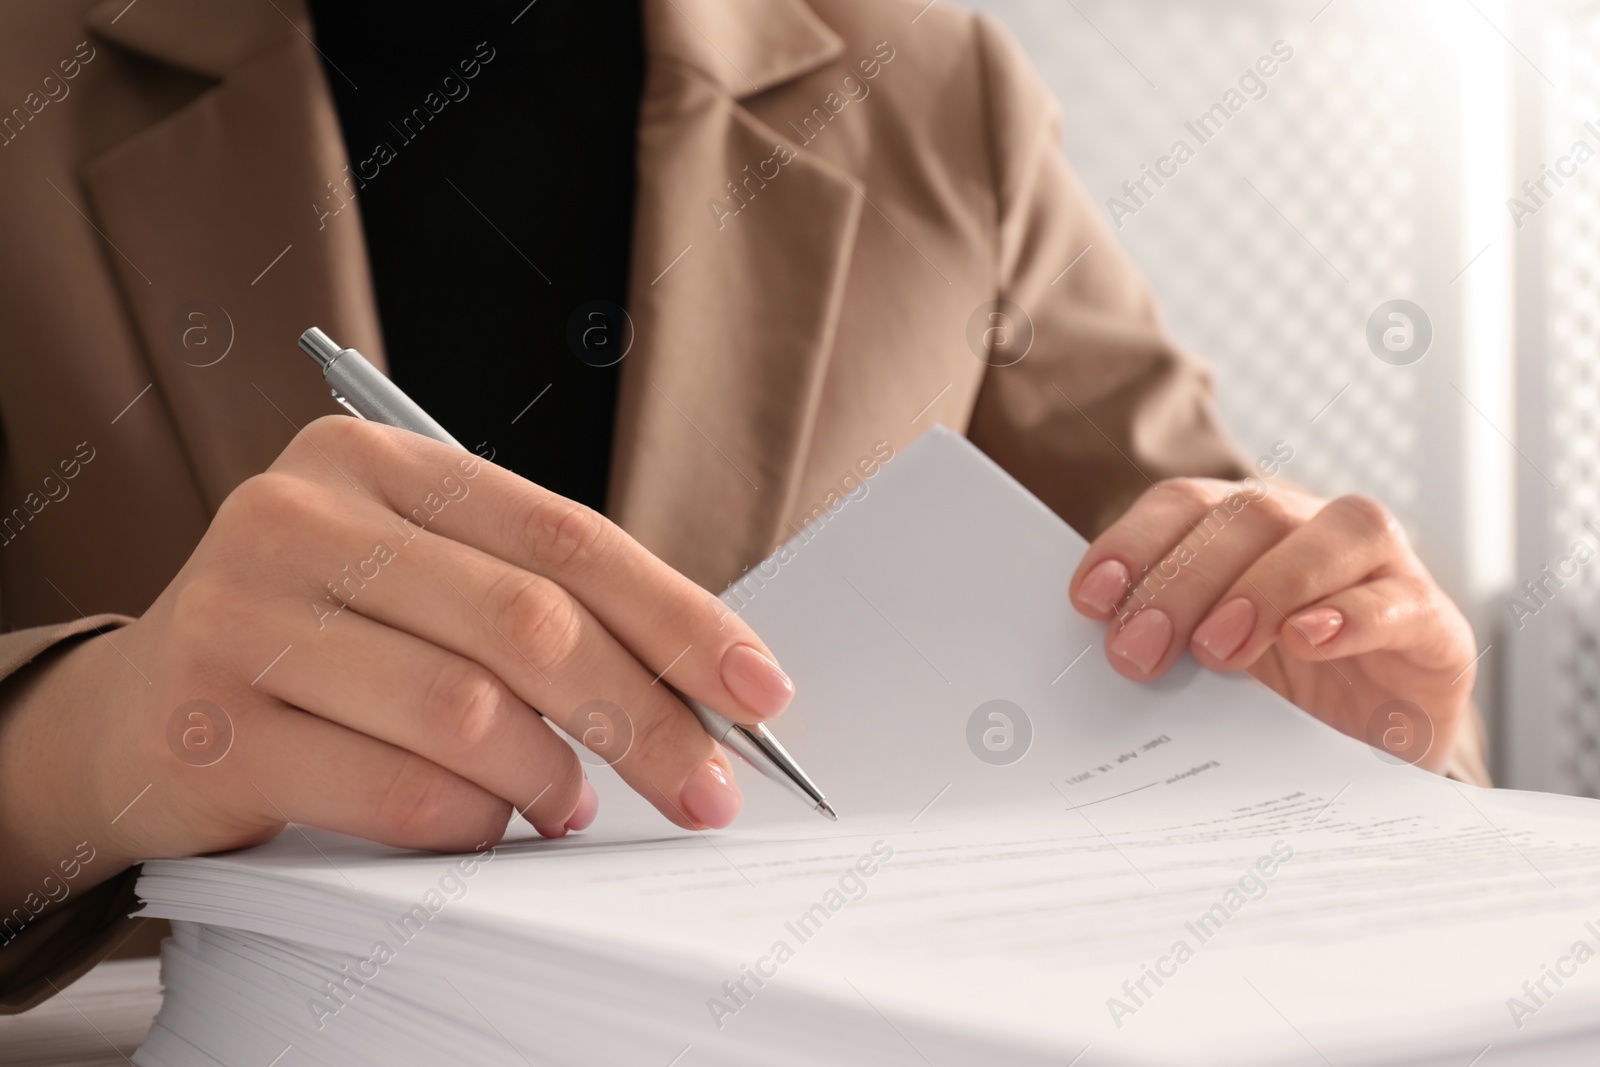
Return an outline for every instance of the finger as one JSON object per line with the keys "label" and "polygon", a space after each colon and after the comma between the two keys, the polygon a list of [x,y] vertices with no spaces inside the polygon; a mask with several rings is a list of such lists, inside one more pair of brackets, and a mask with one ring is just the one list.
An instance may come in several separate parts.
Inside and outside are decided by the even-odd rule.
{"label": "finger", "polygon": [[520,699],[606,759],[630,785],[678,825],[693,828],[728,826],[743,804],[725,755],[683,703],[604,628],[589,610],[558,583],[419,528],[395,552],[373,579],[335,587],[349,606],[324,617],[324,631],[333,631],[353,615],[391,627],[481,665]]}
{"label": "finger", "polygon": [[507,801],[546,838],[565,835],[581,803],[593,798],[577,756],[536,711],[517,696],[485,666],[423,640],[348,611],[313,640],[296,642],[257,682],[257,687],[285,702],[402,749],[419,754]]}
{"label": "finger", "polygon": [[748,724],[779,714],[792,698],[793,685],[753,630],[706,591],[664,563],[603,516],[460,450],[399,430],[336,416],[320,420],[305,429],[307,444],[339,458],[347,469],[329,475],[326,463],[307,466],[331,484],[348,477],[367,486],[377,499],[414,524],[556,582],[585,606],[618,641],[654,672],[667,671],[667,681],[731,718]]}
{"label": "finger", "polygon": [[1348,587],[1402,570],[1412,564],[1411,551],[1387,511],[1367,496],[1344,496],[1329,502],[1308,521],[1263,555],[1218,599],[1216,606],[1195,630],[1189,644],[1199,662],[1215,670],[1238,670],[1252,665],[1279,637],[1288,619],[1313,604]]}
{"label": "finger", "polygon": [[[1183,654],[1197,625],[1217,602],[1217,598],[1259,558],[1292,530],[1298,520],[1291,505],[1269,495],[1257,482],[1243,490],[1234,483],[1187,481],[1165,483],[1147,496],[1147,507],[1132,517],[1126,531],[1110,531],[1109,549],[1141,574],[1124,600],[1115,607],[1114,621],[1103,639],[1108,660],[1118,672],[1137,681],[1160,676]],[[1084,583],[1092,601],[1095,575],[1092,569]]]}
{"label": "finger", "polygon": [[1090,545],[1069,583],[1069,597],[1080,612],[1095,618],[1108,618],[1143,585],[1151,565],[1165,556],[1218,502],[1226,500],[1236,488],[1233,483],[1212,480],[1176,479],[1156,484]]}
{"label": "finger", "polygon": [[[1350,587],[1294,614],[1283,629],[1279,644],[1292,659],[1333,663],[1352,656],[1367,655],[1365,673],[1384,689],[1402,679],[1416,692],[1420,671],[1433,674],[1433,692],[1470,692],[1473,682],[1473,637],[1469,625],[1459,613],[1445,608],[1436,585],[1419,574],[1405,573],[1379,578]],[[1444,774],[1453,751],[1462,716],[1449,711],[1450,702],[1425,706],[1403,701],[1386,700],[1365,710],[1319,710],[1315,713],[1342,731],[1368,741],[1426,769]],[[1386,666],[1392,662],[1394,683],[1385,677]]]}
{"label": "finger", "polygon": [[1279,637],[1284,651],[1299,660],[1335,660],[1382,650],[1403,654],[1409,663],[1428,669],[1458,673],[1462,668],[1462,650],[1472,644],[1455,627],[1455,614],[1442,611],[1435,585],[1414,574],[1399,574],[1355,585],[1292,614]]}
{"label": "finger", "polygon": [[237,721],[233,749],[218,766],[235,772],[234,786],[242,801],[261,813],[263,820],[280,820],[356,836],[394,846],[446,852],[469,851],[501,840],[512,812],[509,803],[425,758],[311,714],[279,704],[258,706]]}
{"label": "finger", "polygon": [[[381,505],[279,473],[253,479],[250,491],[230,497],[230,506],[276,514],[292,509],[313,513],[319,542],[286,554],[308,591],[321,584],[322,600],[307,599],[305,623],[312,641],[354,613],[409,634],[485,666],[520,698],[608,759],[631,785],[673,821],[685,827],[726,826],[743,804],[726,758],[685,706],[578,602],[556,583],[464,545],[398,520]],[[594,702],[604,702],[613,729],[596,731],[590,718],[575,721]]]}

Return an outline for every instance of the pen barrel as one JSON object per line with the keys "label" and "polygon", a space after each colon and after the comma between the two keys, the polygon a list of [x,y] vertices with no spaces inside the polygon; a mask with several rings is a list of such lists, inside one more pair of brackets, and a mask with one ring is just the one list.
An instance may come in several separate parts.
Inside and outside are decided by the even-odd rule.
{"label": "pen barrel", "polygon": [[825,802],[821,792],[771,733],[762,726],[742,727],[702,704],[679,693],[681,697],[711,737],[749,763],[753,768],[815,809]]}
{"label": "pen barrel", "polygon": [[325,379],[334,390],[367,419],[404,429],[435,440],[462,447],[446,430],[354,349],[344,349],[324,369]]}
{"label": "pen barrel", "polygon": [[721,740],[722,744],[814,810],[819,809],[825,802],[821,792],[769,731],[760,726],[745,728],[735,725]]}

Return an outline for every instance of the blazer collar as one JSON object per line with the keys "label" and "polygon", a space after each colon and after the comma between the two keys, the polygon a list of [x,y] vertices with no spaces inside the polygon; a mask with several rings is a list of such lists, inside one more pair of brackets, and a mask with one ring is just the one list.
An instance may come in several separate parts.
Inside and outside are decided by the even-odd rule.
{"label": "blazer collar", "polygon": [[[648,51],[695,67],[722,85],[737,100],[800,76],[838,57],[844,42],[801,0],[644,0],[647,7]],[[86,14],[87,27],[110,43],[200,75],[218,78],[255,55],[297,33],[309,37],[311,23],[302,0],[138,0],[100,0]]]}
{"label": "blazer collar", "polygon": [[707,74],[736,99],[744,99],[809,72],[837,58],[843,52],[844,41],[801,0],[646,0],[647,50],[656,56],[676,59]]}
{"label": "blazer collar", "polygon": [[309,20],[302,0],[166,0],[103,0],[89,9],[85,25],[106,41],[142,55],[200,75],[220,79],[237,66],[289,36],[309,33]]}

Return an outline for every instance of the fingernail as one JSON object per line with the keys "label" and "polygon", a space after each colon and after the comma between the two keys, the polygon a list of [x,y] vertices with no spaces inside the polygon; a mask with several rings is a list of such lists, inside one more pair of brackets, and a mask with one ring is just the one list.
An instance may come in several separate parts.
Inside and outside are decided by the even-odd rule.
{"label": "fingernail", "polygon": [[1289,623],[1297,631],[1314,647],[1318,647],[1328,642],[1342,629],[1344,617],[1337,609],[1324,607],[1307,610],[1292,618]]}
{"label": "fingernail", "polygon": [[722,765],[709,759],[694,771],[682,789],[679,802],[687,815],[704,826],[720,829],[730,824],[742,809],[743,795]]}
{"label": "fingernail", "polygon": [[576,808],[566,823],[566,830],[571,831],[582,831],[592,824],[598,809],[598,798],[591,784],[586,779],[582,784],[580,799]]}
{"label": "fingernail", "polygon": [[1148,608],[1135,614],[1112,642],[1111,651],[1134,664],[1144,674],[1150,674],[1165,655],[1171,643],[1173,627],[1170,619],[1161,610]]}
{"label": "fingernail", "polygon": [[1240,648],[1256,625],[1257,613],[1253,602],[1244,597],[1236,597],[1211,613],[1196,630],[1193,636],[1193,641],[1218,660],[1226,660]]}
{"label": "fingernail", "polygon": [[1129,571],[1120,561],[1108,559],[1095,566],[1088,574],[1079,587],[1078,600],[1103,614],[1110,614],[1124,598],[1131,583]]}
{"label": "fingernail", "polygon": [[746,645],[735,645],[725,653],[721,662],[721,676],[724,684],[736,699],[758,714],[767,717],[775,716],[786,708],[794,695],[794,684],[775,663],[753,647]]}

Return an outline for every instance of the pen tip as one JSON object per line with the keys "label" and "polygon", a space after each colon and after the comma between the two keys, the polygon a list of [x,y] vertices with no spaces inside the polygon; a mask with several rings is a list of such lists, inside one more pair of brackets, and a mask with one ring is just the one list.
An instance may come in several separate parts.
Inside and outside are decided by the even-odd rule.
{"label": "pen tip", "polygon": [[816,810],[833,821],[838,821],[838,817],[836,813],[826,801],[821,801],[816,805]]}

